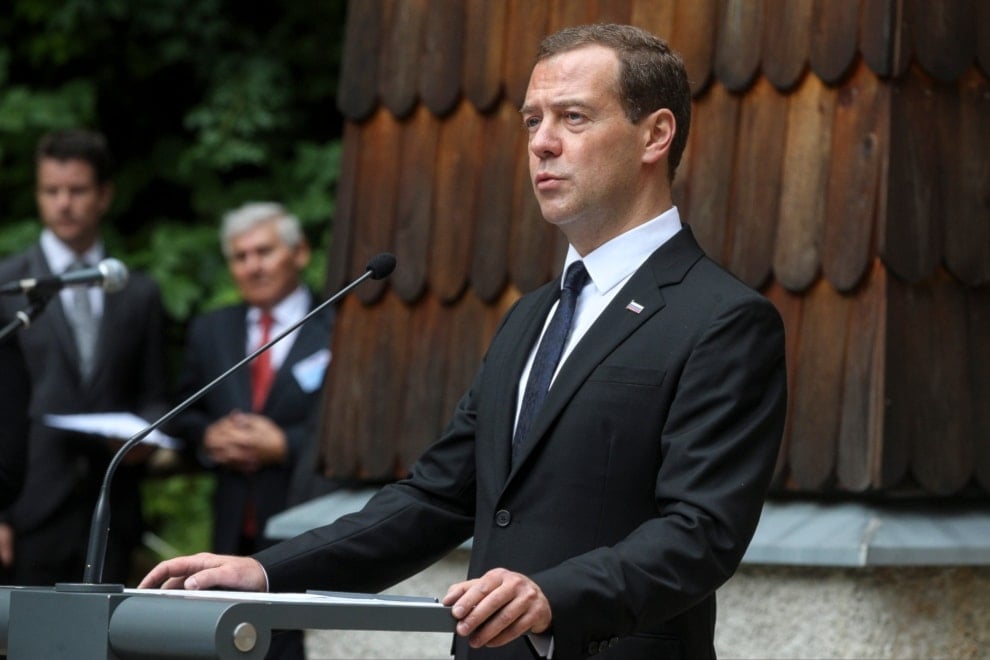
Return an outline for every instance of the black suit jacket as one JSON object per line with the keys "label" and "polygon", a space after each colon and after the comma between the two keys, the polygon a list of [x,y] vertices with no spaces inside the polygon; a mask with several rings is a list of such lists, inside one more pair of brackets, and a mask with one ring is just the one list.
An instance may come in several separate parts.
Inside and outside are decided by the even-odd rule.
{"label": "black suit jacket", "polygon": [[[278,370],[262,414],[274,421],[285,432],[289,446],[289,458],[285,464],[266,466],[251,476],[217,466],[218,483],[215,497],[213,550],[220,553],[237,553],[243,513],[249,499],[254,501],[259,531],[263,532],[267,519],[286,508],[292,473],[312,440],[312,424],[318,411],[322,380],[311,390],[304,390],[292,371],[298,364],[329,347],[333,312],[328,306],[302,326],[284,362]],[[181,401],[244,358],[247,339],[246,304],[238,304],[205,314],[194,319],[189,328],[184,365],[179,387]],[[192,447],[200,449],[207,426],[235,410],[251,412],[250,370],[246,365],[212,390],[177,418],[171,428]]]}
{"label": "black suit jacket", "polygon": [[[0,340],[0,508],[5,508],[14,501],[22,488],[26,466],[26,457],[28,442],[28,410],[30,390],[30,383],[22,352],[15,336],[9,336],[5,339]],[[0,328],[6,328],[9,321],[0,315]]]}
{"label": "black suit jacket", "polygon": [[[53,575],[46,565],[71,562],[74,555],[84,557],[89,525],[97,491],[113,452],[100,440],[46,426],[44,415],[130,411],[152,421],[164,413],[167,400],[164,348],[163,313],[158,286],[141,273],[131,273],[124,290],[106,295],[97,344],[95,370],[88,383],[81,379],[77,347],[59,296],[53,297],[38,318],[18,335],[33,385],[30,408],[31,426],[27,475],[21,496],[3,515],[16,531],[15,576],[22,573],[43,580],[79,580],[82,576],[82,563],[69,574]],[[142,522],[138,487],[142,467],[122,465],[116,474],[111,491],[111,528],[108,561],[104,576],[107,581],[125,581],[129,553],[140,537]],[[39,245],[0,261],[0,282],[52,275]],[[24,296],[11,296],[0,299],[0,315],[9,317],[28,304]]]}
{"label": "black suit jacket", "polygon": [[[559,372],[516,466],[510,468],[510,448],[520,373],[560,287],[555,281],[520,299],[502,321],[470,390],[463,396],[447,429],[415,466],[411,478],[382,489],[362,511],[257,554],[275,591],[314,588],[377,591],[422,568],[474,534],[469,576],[500,566],[527,574],[539,584],[551,603],[556,660],[599,655],[627,660],[673,657],[698,658],[714,657],[715,591],[735,570],[755,529],[776,458],[784,420],[786,399],[783,326],[775,307],[706,258],[686,227],[650,257],[585,334]],[[526,658],[532,653],[523,638],[501,648],[471,651],[457,638],[457,657]],[[642,306],[640,314],[626,308],[631,300]]]}

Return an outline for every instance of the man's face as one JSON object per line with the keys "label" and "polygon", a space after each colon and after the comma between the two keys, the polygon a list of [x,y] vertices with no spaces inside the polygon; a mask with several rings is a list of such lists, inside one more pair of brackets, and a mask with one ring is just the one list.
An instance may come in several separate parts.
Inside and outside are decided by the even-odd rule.
{"label": "man's face", "polygon": [[612,50],[594,44],[559,54],[540,62],[534,67],[521,113],[528,136],[531,181],[544,218],[559,227],[576,247],[592,249],[627,228],[629,222],[649,219],[633,217],[638,190],[643,182],[643,148],[649,136],[648,122],[630,123],[618,99],[619,60]]}
{"label": "man's face", "polygon": [[88,162],[77,159],[62,160],[51,158],[42,158],[38,165],[36,175],[36,195],[39,212],[44,225],[75,252],[80,254],[90,248],[98,238],[100,220],[109,207],[113,196],[112,184],[99,184],[94,168]]}
{"label": "man's face", "polygon": [[300,282],[300,274],[308,262],[310,253],[305,241],[293,249],[284,243],[278,233],[275,221],[263,223],[233,237],[230,243],[231,253],[227,263],[242,297],[248,304],[268,310],[277,304],[297,288]]}

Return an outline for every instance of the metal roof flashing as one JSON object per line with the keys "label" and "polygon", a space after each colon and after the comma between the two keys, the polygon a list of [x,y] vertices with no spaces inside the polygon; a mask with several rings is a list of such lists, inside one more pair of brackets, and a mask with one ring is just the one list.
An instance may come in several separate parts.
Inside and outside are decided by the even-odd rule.
{"label": "metal roof flashing", "polygon": [[743,559],[744,564],[762,564],[851,567],[911,565],[920,566],[990,565],[990,504],[983,502],[935,501],[878,503],[802,501],[767,501],[753,539]]}
{"label": "metal roof flashing", "polygon": [[[990,506],[987,502],[943,501],[873,503],[796,500],[772,501],[766,503],[753,539],[743,559],[744,564],[841,567],[990,565]],[[378,488],[341,489],[291,508],[271,518],[266,528],[269,538],[284,539],[329,523],[364,506]],[[470,539],[461,548],[470,549]]]}

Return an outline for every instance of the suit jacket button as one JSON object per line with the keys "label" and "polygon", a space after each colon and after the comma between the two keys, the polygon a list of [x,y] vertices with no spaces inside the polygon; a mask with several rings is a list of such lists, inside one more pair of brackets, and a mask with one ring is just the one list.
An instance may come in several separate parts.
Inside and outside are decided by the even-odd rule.
{"label": "suit jacket button", "polygon": [[495,521],[497,526],[502,527],[506,527],[510,524],[511,520],[511,513],[507,510],[503,509],[496,512],[495,517]]}

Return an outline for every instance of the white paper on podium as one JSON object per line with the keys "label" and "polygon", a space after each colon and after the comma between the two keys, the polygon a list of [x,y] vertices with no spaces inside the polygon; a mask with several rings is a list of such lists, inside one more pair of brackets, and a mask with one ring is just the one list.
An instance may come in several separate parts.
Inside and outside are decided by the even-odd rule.
{"label": "white paper on podium", "polygon": [[[127,440],[140,432],[149,426],[148,422],[139,416],[125,412],[112,412],[110,413],[98,413],[65,415],[47,414],[44,418],[46,424],[55,428],[102,436],[119,440]],[[143,439],[142,443],[152,444],[167,449],[178,449],[181,445],[181,441],[156,429]]]}
{"label": "white paper on podium", "polygon": [[428,597],[369,594],[343,593],[324,592],[292,593],[251,592],[224,590],[141,589],[127,588],[124,593],[146,596],[193,598],[221,600],[296,603],[325,603],[352,604],[356,602],[373,605],[397,605],[411,607],[425,607],[444,608],[437,599]]}

